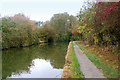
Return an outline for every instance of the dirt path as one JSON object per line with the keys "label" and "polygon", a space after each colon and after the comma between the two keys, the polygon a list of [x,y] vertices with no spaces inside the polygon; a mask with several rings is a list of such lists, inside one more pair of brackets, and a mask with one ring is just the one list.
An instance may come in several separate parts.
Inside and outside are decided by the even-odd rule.
{"label": "dirt path", "polygon": [[74,48],[78,61],[80,65],[80,70],[83,74],[85,78],[107,78],[105,77],[104,77],[103,73],[97,69],[97,67],[88,59],[86,55],[82,53],[80,49],[76,44],[77,43],[73,42],[74,46]]}

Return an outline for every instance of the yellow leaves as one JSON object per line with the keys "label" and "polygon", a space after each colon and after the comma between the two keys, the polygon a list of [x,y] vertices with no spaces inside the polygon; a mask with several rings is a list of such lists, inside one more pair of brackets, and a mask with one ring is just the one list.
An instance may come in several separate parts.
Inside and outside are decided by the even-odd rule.
{"label": "yellow leaves", "polygon": [[85,32],[85,26],[79,26],[77,29],[79,30],[76,32],[81,33]]}
{"label": "yellow leaves", "polygon": [[77,31],[78,33],[82,33],[82,31]]}
{"label": "yellow leaves", "polygon": [[87,28],[88,33],[91,34],[93,30],[92,28]]}
{"label": "yellow leaves", "polygon": [[85,26],[79,26],[78,29],[85,29]]}
{"label": "yellow leaves", "polygon": [[95,35],[93,38],[94,38],[94,43],[97,44],[98,43],[98,39]]}

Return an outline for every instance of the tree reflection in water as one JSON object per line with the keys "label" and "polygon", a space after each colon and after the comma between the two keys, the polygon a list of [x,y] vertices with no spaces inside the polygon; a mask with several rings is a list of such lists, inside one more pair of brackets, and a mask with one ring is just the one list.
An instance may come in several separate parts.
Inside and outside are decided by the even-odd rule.
{"label": "tree reflection in water", "polygon": [[[22,78],[20,77],[29,78],[27,77],[31,78],[52,77],[52,78],[56,76],[53,74],[60,71],[61,72],[62,72],[62,69],[65,62],[65,57],[67,49],[67,47],[68,43],[58,43],[54,44],[50,43],[52,44],[37,45],[29,47],[23,48],[16,48],[3,51],[2,60],[3,64],[2,62],[2,78],[11,77],[15,77],[13,76],[17,77]],[[46,73],[46,76],[42,76],[42,74],[38,76],[34,76],[36,75],[35,74],[37,75],[39,71],[39,73],[39,74],[42,73],[46,72],[45,71],[50,74],[47,75]],[[39,68],[41,67],[45,67],[46,64],[47,67],[45,68],[49,70],[45,70],[44,71]],[[40,63],[45,63],[42,65],[38,64]],[[38,69],[37,69],[38,71],[36,71],[36,65]],[[28,74],[29,75],[24,75],[24,74]],[[52,71],[48,71],[50,70],[54,70]],[[34,75],[32,75],[33,73],[34,71]],[[51,76],[47,76],[49,75],[51,74]],[[35,62],[38,61],[39,63]],[[42,70],[40,71],[38,70]],[[57,71],[58,69],[59,71]],[[52,73],[53,72],[55,73]],[[23,75],[25,76],[22,76]]]}

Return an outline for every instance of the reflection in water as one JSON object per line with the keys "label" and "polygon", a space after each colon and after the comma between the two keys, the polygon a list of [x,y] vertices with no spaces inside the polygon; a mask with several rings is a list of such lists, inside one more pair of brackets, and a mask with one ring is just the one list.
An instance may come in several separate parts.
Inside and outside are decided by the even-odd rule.
{"label": "reflection in water", "polygon": [[12,74],[11,78],[60,78],[61,77],[62,71],[64,69],[54,69],[52,65],[51,66],[49,59],[48,61],[41,59],[36,59],[32,61],[32,64],[35,64],[33,65],[29,68],[29,72],[27,72],[23,71],[22,74],[17,74],[17,75],[13,73]]}
{"label": "reflection in water", "polygon": [[3,51],[2,60],[3,64],[2,65],[3,68],[1,69],[3,70],[2,73],[2,78],[10,77],[13,78],[57,78],[61,76],[63,66],[65,61],[65,57],[68,43],[58,43],[54,44],[49,44],[39,45],[23,48],[11,49]]}

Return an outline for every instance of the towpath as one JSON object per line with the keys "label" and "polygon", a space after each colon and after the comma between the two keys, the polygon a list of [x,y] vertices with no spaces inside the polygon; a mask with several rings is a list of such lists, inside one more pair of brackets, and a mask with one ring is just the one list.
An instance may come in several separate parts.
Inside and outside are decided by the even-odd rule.
{"label": "towpath", "polygon": [[75,42],[73,42],[74,46],[74,51],[75,49],[76,56],[80,65],[80,70],[83,74],[85,78],[107,78],[105,77],[104,77],[103,73],[91,62],[85,54],[81,52],[81,49],[77,46]]}

